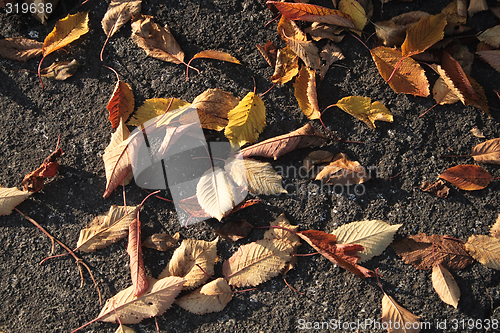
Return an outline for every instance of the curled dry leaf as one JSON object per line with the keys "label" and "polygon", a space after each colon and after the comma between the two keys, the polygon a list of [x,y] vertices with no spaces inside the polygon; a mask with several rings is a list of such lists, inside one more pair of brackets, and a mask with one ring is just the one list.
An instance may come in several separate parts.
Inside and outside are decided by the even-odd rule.
{"label": "curled dry leaf", "polygon": [[109,112],[109,119],[112,125],[112,128],[115,129],[120,125],[120,119],[127,120],[130,115],[134,110],[135,102],[133,92],[130,86],[126,83],[120,80],[116,84],[115,88],[109,101],[107,105],[107,108]]}
{"label": "curled dry leaf", "polygon": [[390,87],[397,93],[411,94],[415,96],[427,97],[430,93],[428,80],[423,69],[416,61],[409,57],[403,57],[401,53],[397,50],[385,47],[378,47],[371,50],[372,57],[374,60],[381,75],[387,83],[392,74],[392,79],[388,82]]}
{"label": "curled dry leaf", "polygon": [[343,153],[339,153],[334,157],[332,161],[319,172],[315,179],[334,185],[340,184],[339,185],[347,186],[364,183],[372,178],[367,173],[365,168],[358,162],[349,160],[347,156]]}
{"label": "curled dry leaf", "polygon": [[321,254],[333,263],[355,274],[360,278],[373,277],[375,276],[375,272],[357,264],[359,257],[357,253],[364,250],[363,246],[356,244],[340,244],[336,243],[336,235],[329,234],[316,230],[304,230],[306,231],[297,232],[297,235],[307,242],[310,245]]}
{"label": "curled dry leaf", "polygon": [[184,63],[184,53],[171,33],[167,25],[164,27],[159,26],[158,24],[153,22],[152,16],[146,15],[139,15],[134,18],[132,24],[132,40],[141,48],[145,51],[147,55],[160,60],[177,64]]}
{"label": "curled dry leaf", "polygon": [[20,185],[22,186],[24,191],[35,192],[44,189],[45,178],[52,177],[56,175],[59,165],[57,160],[63,153],[62,149],[58,148],[48,156],[40,166],[35,170],[26,175]]}
{"label": "curled dry leaf", "polygon": [[314,166],[331,162],[333,160],[334,154],[328,151],[318,150],[310,153],[303,161],[303,166],[306,170],[307,172],[311,171],[314,167]]}
{"label": "curled dry leaf", "polygon": [[161,315],[170,307],[181,290],[186,280],[179,277],[173,276],[157,280],[148,276],[149,287],[143,295],[137,298],[133,293],[133,285],[119,292],[114,296],[107,300],[97,319],[104,322],[118,323],[119,321],[123,324],[135,324],[141,322],[143,319]]}
{"label": "curled dry leaf", "polygon": [[447,23],[446,16],[442,14],[425,17],[421,19],[414,25],[406,31],[406,38],[401,47],[402,55],[405,56],[410,56],[421,53],[439,41],[444,38],[444,29]]}
{"label": "curled dry leaf", "polygon": [[141,296],[148,288],[148,281],[145,270],[142,253],[141,238],[141,224],[137,215],[136,217],[129,226],[129,236],[128,241],[127,252],[130,258],[130,265],[132,284],[134,288],[134,296]]}
{"label": "curled dry leaf", "polygon": [[396,46],[400,46],[404,42],[406,33],[407,30],[414,25],[423,18],[431,16],[430,14],[425,12],[419,11],[412,11],[393,17],[391,20],[387,21],[376,22],[375,26],[377,37],[382,40],[384,46],[391,47]]}
{"label": "curled dry leaf", "polygon": [[[277,226],[291,230],[292,232],[279,228],[271,228],[264,233],[264,239],[274,239],[284,241],[290,243],[293,248],[292,254],[296,253],[301,244],[300,238],[295,232],[300,228],[296,225],[291,225],[289,221],[286,217],[285,213],[281,213],[277,219],[270,223],[270,227]],[[281,272],[284,275],[294,267],[297,261],[298,257],[292,255],[292,258],[285,266]]]}
{"label": "curled dry leaf", "polygon": [[485,61],[493,67],[496,71],[500,72],[500,50],[485,50],[481,51],[478,51],[477,54]]}
{"label": "curled dry leaf", "polygon": [[229,121],[225,129],[225,135],[231,143],[240,147],[248,143],[253,143],[257,140],[259,135],[263,130],[266,125],[266,110],[263,102],[261,98],[253,92],[249,92],[239,103],[236,107],[229,111],[228,116]]}
{"label": "curled dry leaf", "polygon": [[300,71],[299,75],[296,79],[294,83],[294,94],[298,102],[300,108],[309,120],[320,119],[321,113],[319,107],[317,96],[316,85],[316,75],[314,71],[304,66],[303,66]]}
{"label": "curled dry leaf", "polygon": [[322,63],[320,72],[319,76],[320,80],[323,80],[327,73],[331,65],[335,62],[345,59],[340,48],[339,48],[333,43],[329,41],[322,49],[320,52],[320,56]]}
{"label": "curled dry leaf", "polygon": [[348,15],[354,23],[356,30],[353,30],[361,37],[361,32],[364,28],[367,22],[367,19],[364,7],[356,0],[340,0],[338,7],[341,12]]}
{"label": "curled dry leaf", "polygon": [[271,82],[278,84],[283,84],[288,82],[299,73],[298,56],[288,46],[284,48],[277,51],[277,56],[275,66],[275,70],[271,78]]}
{"label": "curled dry leaf", "polygon": [[290,20],[283,15],[282,15],[279,22],[277,27],[277,31],[281,38],[286,42],[287,38],[288,37],[301,41],[307,41],[307,37],[305,33],[300,29],[294,21]]}
{"label": "curled dry leaf", "polygon": [[349,96],[341,99],[335,105],[344,111],[364,122],[372,129],[376,129],[375,121],[380,121],[393,122],[393,117],[389,110],[381,103],[377,101],[371,103],[371,99],[369,97],[355,96]]}
{"label": "curled dry leaf", "polygon": [[465,244],[465,248],[468,252],[473,258],[481,263],[486,266],[493,269],[500,270],[500,239],[495,237],[491,237],[484,235],[472,235]]}
{"label": "curled dry leaf", "polygon": [[142,243],[142,246],[160,251],[166,251],[176,245],[181,235],[177,232],[173,237],[168,234],[164,233],[157,233],[150,236]]}
{"label": "curled dry leaf", "polygon": [[304,29],[304,32],[310,34],[313,40],[318,41],[322,39],[329,39],[333,42],[338,43],[342,41],[344,37],[342,33],[345,29],[342,27],[334,26],[317,22],[313,22],[311,26]]}
{"label": "curled dry leaf", "polygon": [[188,311],[195,314],[204,314],[222,311],[231,300],[233,295],[231,288],[225,279],[221,278],[218,278],[210,282],[198,289],[176,300],[176,304]]}
{"label": "curled dry leaf", "polygon": [[78,39],[89,31],[88,23],[89,19],[88,12],[80,12],[73,15],[69,15],[62,19],[61,19],[56,23],[54,28],[45,39],[43,43],[42,51],[44,59],[49,54],[64,47],[74,41]]}
{"label": "curled dry leaf", "polygon": [[392,243],[394,235],[403,224],[390,225],[382,220],[371,220],[369,221],[365,221],[353,222],[343,225],[332,232],[337,237],[336,240],[337,244],[358,244],[364,247],[364,250],[358,252],[356,256],[359,256],[359,263],[367,261],[375,256],[379,255]]}
{"label": "curled dry leaf", "polygon": [[294,150],[312,146],[320,146],[327,141],[327,137],[322,134],[321,132],[316,129],[309,123],[300,128],[287,134],[282,135],[272,138],[266,140],[243,149],[240,151],[240,155],[244,158],[254,156],[259,156],[276,159],[285,154]]}
{"label": "curled dry leaf", "polygon": [[30,39],[22,37],[14,37],[10,38],[0,39],[0,56],[9,59],[19,61],[26,61],[32,58],[42,55],[42,49],[43,43]]}
{"label": "curled dry leaf", "polygon": [[[390,296],[384,293],[382,301],[382,322],[388,326],[388,333],[416,333],[420,332],[420,318],[401,306]],[[395,329],[396,326],[401,329]],[[398,323],[397,325],[394,323]]]}
{"label": "curled dry leaf", "polygon": [[22,202],[29,196],[32,194],[28,191],[22,191],[16,188],[17,187],[11,188],[6,188],[0,187],[0,216],[7,215],[11,214],[14,208]]}
{"label": "curled dry leaf", "polygon": [[490,164],[500,164],[500,138],[496,138],[494,139],[488,140],[482,143],[477,145],[472,149],[471,154],[475,161],[479,163]]}
{"label": "curled dry leaf", "polygon": [[146,122],[151,119],[161,115],[165,113],[170,104],[169,113],[170,112],[189,105],[191,104],[180,99],[174,98],[174,99],[171,105],[170,105],[171,98],[156,98],[145,100],[143,105],[140,106],[127,123],[127,125],[132,126],[138,126]]}
{"label": "curled dry leaf", "polygon": [[291,38],[285,36],[287,44],[294,53],[310,68],[314,70],[321,70],[320,62],[319,53],[318,49],[314,43],[310,41],[302,41]]}
{"label": "curled dry leaf", "polygon": [[477,37],[480,41],[484,42],[496,48],[500,47],[500,25],[497,25],[494,27],[486,30]]}
{"label": "curled dry leaf", "polygon": [[487,187],[492,177],[485,169],[479,166],[475,165],[459,165],[448,169],[438,177],[443,179],[449,182],[460,189],[470,191],[483,189]]}
{"label": "curled dry leaf", "polygon": [[494,225],[491,227],[490,232],[491,237],[499,238],[500,240],[500,214],[499,214]]}
{"label": "curled dry leaf", "polygon": [[205,58],[206,59],[211,59],[229,62],[241,65],[241,62],[237,59],[228,53],[220,51],[214,50],[204,50],[194,55],[190,62],[194,60],[195,59]]}
{"label": "curled dry leaf", "polygon": [[92,221],[88,227],[81,230],[76,248],[84,252],[94,252],[95,250],[104,248],[127,236],[129,226],[136,217],[138,206],[117,206],[113,205],[107,214],[98,216]]}
{"label": "curled dry leaf", "polygon": [[107,11],[102,19],[101,24],[103,30],[107,37],[111,37],[124,25],[132,18],[140,14],[142,0],[112,0],[108,7]]}
{"label": "curled dry leaf", "polygon": [[239,221],[232,221],[225,223],[223,227],[215,231],[215,232],[225,240],[234,242],[240,239],[244,238],[253,230],[254,226],[245,220]]}
{"label": "curled dry leaf", "polygon": [[421,186],[422,191],[431,193],[436,196],[444,199],[448,197],[450,188],[445,185],[445,183],[441,180],[437,180],[436,182],[432,183],[425,181]]}
{"label": "curled dry leaf", "polygon": [[217,256],[217,246],[218,238],[211,242],[200,240],[187,239],[182,241],[181,246],[175,250],[169,263],[159,276],[160,279],[170,276],[176,276],[183,277],[187,280],[184,285],[184,290],[189,290],[197,287],[205,283],[214,272],[214,267]]}
{"label": "curled dry leaf", "polygon": [[441,236],[437,235],[432,235],[428,236],[423,233],[416,235],[412,235],[408,238],[392,243],[391,246],[399,256],[401,256],[404,262],[412,265],[418,269],[431,270],[436,263],[442,264],[449,269],[463,269],[473,262],[472,257],[466,252],[463,244],[459,241]]}
{"label": "curled dry leaf", "polygon": [[272,41],[268,40],[264,46],[257,44],[256,46],[257,48],[264,58],[269,65],[274,68],[276,64],[276,60],[277,56],[278,48]]}
{"label": "curled dry leaf", "polygon": [[432,65],[433,68],[438,72],[440,76],[436,82],[433,88],[433,96],[437,103],[441,105],[448,104],[453,104],[459,101],[463,101],[465,104],[465,99],[459,90],[458,90],[453,82],[442,68],[441,66],[437,65]]}
{"label": "curled dry leaf", "polygon": [[58,80],[65,80],[70,77],[74,75],[81,66],[82,65],[75,60],[70,61],[55,62],[45,69],[41,70],[41,75],[46,78]]}
{"label": "curled dry leaf", "polygon": [[434,289],[444,303],[451,305],[455,308],[457,308],[460,297],[460,290],[455,280],[450,272],[441,264],[438,264],[433,267],[432,272],[432,283]]}

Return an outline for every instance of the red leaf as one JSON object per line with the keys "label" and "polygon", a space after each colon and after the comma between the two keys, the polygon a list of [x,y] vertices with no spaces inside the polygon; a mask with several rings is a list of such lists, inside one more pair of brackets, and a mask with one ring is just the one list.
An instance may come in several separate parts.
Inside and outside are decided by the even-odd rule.
{"label": "red leaf", "polygon": [[141,239],[141,228],[140,221],[137,217],[129,226],[129,235],[127,251],[130,257],[130,264],[132,283],[134,287],[134,295],[138,297],[140,296],[148,289],[149,285],[145,271],[142,254]]}
{"label": "red leaf", "polygon": [[116,85],[112,97],[108,103],[107,108],[109,111],[109,119],[111,122],[113,129],[115,129],[119,126],[121,117],[125,122],[134,110],[134,98],[132,90],[128,84],[124,82],[119,80]]}
{"label": "red leaf", "polygon": [[22,181],[21,185],[25,191],[36,192],[44,188],[44,179],[48,177],[54,177],[57,172],[58,166],[57,160],[63,153],[62,149],[58,148],[46,158],[40,167],[26,175]]}

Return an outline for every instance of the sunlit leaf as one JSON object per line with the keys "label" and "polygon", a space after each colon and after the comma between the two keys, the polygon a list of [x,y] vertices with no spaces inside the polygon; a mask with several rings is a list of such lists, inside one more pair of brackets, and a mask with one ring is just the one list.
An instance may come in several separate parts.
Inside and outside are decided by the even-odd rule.
{"label": "sunlit leaf", "polygon": [[[382,301],[382,322],[387,325],[388,329],[386,330],[390,333],[416,333],[420,332],[420,318],[404,308],[400,305],[390,296],[384,293]],[[398,329],[395,327],[399,327]]]}
{"label": "sunlit leaf", "polygon": [[500,239],[494,237],[490,237],[485,235],[472,235],[465,244],[465,248],[473,258],[481,263],[486,266],[493,269],[500,270]]}
{"label": "sunlit leaf", "polygon": [[405,40],[401,47],[403,56],[409,56],[424,52],[427,49],[439,41],[444,38],[444,29],[447,23],[445,15],[440,14],[423,18],[416,24],[407,30]]}
{"label": "sunlit leaf", "polygon": [[299,74],[294,83],[294,94],[298,102],[300,108],[307,118],[311,120],[315,119],[319,119],[321,115],[319,108],[317,97],[316,86],[316,77],[315,72],[307,67],[302,67]]}
{"label": "sunlit leaf", "polygon": [[52,32],[48,34],[44,41],[42,51],[44,57],[53,52],[62,48],[81,37],[82,35],[86,34],[89,30],[88,24],[89,20],[88,12],[80,12],[73,15],[69,15],[57,22]]}
{"label": "sunlit leaf", "polygon": [[14,208],[22,202],[29,196],[30,196],[32,192],[26,191],[21,191],[15,187],[9,188],[0,187],[0,216],[7,215],[11,214]]}
{"label": "sunlit leaf", "polygon": [[372,103],[370,97],[354,96],[349,96],[343,98],[336,103],[336,106],[367,124],[370,128],[375,129],[375,121],[382,121],[391,122],[393,121],[393,117],[389,110],[381,103],[376,101]]}
{"label": "sunlit leaf", "polygon": [[231,300],[233,295],[231,288],[225,279],[221,278],[218,278],[210,282],[198,289],[176,300],[176,304],[185,310],[195,314],[204,314],[222,311]]}
{"label": "sunlit leaf", "polygon": [[459,165],[448,169],[438,177],[443,179],[463,190],[471,191],[485,189],[483,188],[487,187],[492,177],[486,170],[479,166],[475,165]]}
{"label": "sunlit leaf", "polygon": [[460,297],[460,290],[455,280],[452,275],[442,264],[438,264],[433,267],[432,274],[432,281],[433,287],[443,302],[457,308]]}

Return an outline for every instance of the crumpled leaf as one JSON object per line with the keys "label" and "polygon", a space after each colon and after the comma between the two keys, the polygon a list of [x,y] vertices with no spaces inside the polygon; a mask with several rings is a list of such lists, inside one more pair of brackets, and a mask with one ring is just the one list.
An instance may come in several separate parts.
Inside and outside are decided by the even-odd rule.
{"label": "crumpled leaf", "polygon": [[479,54],[481,58],[493,67],[496,71],[500,72],[500,50],[484,50],[482,51],[478,51],[477,54]]}
{"label": "crumpled leaf", "polygon": [[311,146],[321,146],[328,139],[321,132],[317,130],[309,123],[296,130],[289,133],[272,138],[266,140],[243,149],[238,153],[244,158],[255,156],[259,156],[277,159],[281,156],[296,149],[299,149]]}
{"label": "crumpled leaf", "polygon": [[157,280],[148,276],[149,287],[143,295],[139,297],[134,296],[133,291],[133,285],[119,292],[114,296],[106,301],[106,303],[98,316],[98,320],[106,322],[118,323],[118,316],[122,324],[135,324],[141,322],[143,319],[161,315],[171,306],[179,293],[182,289],[185,279],[173,276]]}
{"label": "crumpled leaf", "polygon": [[470,131],[472,134],[473,135],[478,138],[482,138],[484,139],[485,137],[482,131],[476,126],[474,126]]}
{"label": "crumpled leaf", "polygon": [[393,122],[393,117],[389,110],[381,103],[377,101],[371,103],[371,99],[369,97],[355,96],[349,96],[343,98],[336,103],[336,106],[355,117],[364,122],[372,129],[376,129],[375,121],[379,120],[380,121]]}
{"label": "crumpled leaf", "polygon": [[494,27],[486,30],[476,37],[481,41],[484,42],[496,48],[500,48],[500,25],[497,25]]}
{"label": "crumpled leaf", "polygon": [[276,60],[277,56],[278,48],[272,41],[268,40],[264,46],[257,44],[256,46],[257,48],[264,58],[269,65],[274,68],[276,64]]}
{"label": "crumpled leaf", "polygon": [[0,216],[7,215],[11,214],[14,208],[25,200],[29,196],[30,196],[32,192],[26,191],[21,191],[15,187],[11,188],[6,188],[0,187]]}
{"label": "crumpled leaf", "polygon": [[64,18],[59,20],[55,25],[54,29],[48,34],[43,43],[42,51],[44,59],[49,54],[64,47],[74,41],[78,39],[89,31],[88,23],[89,19],[88,12],[80,12],[73,15],[69,15]]}
{"label": "crumpled leaf", "polygon": [[460,100],[465,101],[463,96],[460,92],[455,86],[452,80],[448,77],[447,73],[443,70],[441,66],[437,65],[431,65],[439,74],[441,76],[437,79],[433,88],[433,96],[437,103],[441,105],[448,104],[454,104]]}
{"label": "crumpled leaf", "polygon": [[[382,323],[388,326],[388,333],[416,333],[420,332],[420,318],[404,308],[400,305],[390,296],[385,293],[382,300]],[[395,326],[400,327],[400,329],[396,329]],[[394,323],[398,323],[397,325]]]}
{"label": "crumpled leaf", "polygon": [[208,215],[220,220],[240,202],[235,202],[234,187],[230,182],[225,171],[218,167],[206,171],[200,178],[197,185],[196,194],[199,204]]}
{"label": "crumpled leaf", "polygon": [[367,19],[365,11],[362,5],[358,1],[354,0],[340,0],[338,7],[341,12],[348,15],[354,23],[356,30],[353,30],[361,37],[361,32],[364,28],[367,22]]}
{"label": "crumpled leaf", "polygon": [[369,260],[374,257],[379,255],[392,243],[394,235],[403,224],[390,225],[382,220],[370,220],[368,221],[352,222],[341,226],[331,233],[337,237],[336,242],[339,244],[357,244],[363,246],[364,250],[358,252],[357,255],[359,258],[358,262],[361,263]]}
{"label": "crumpled leaf", "polygon": [[499,238],[500,240],[500,214],[499,214],[494,225],[490,228],[490,233],[491,237]]}
{"label": "crumpled leaf", "polygon": [[335,62],[345,59],[344,55],[342,53],[341,49],[339,48],[333,43],[330,40],[322,49],[320,52],[320,57],[322,61],[321,68],[319,75],[320,80],[322,81],[326,75],[331,65]]}
{"label": "crumpled leaf", "polygon": [[[127,123],[127,125],[132,126],[138,126],[146,122],[151,119],[164,114],[170,104],[170,98],[154,98],[145,100],[143,105],[140,106]],[[174,100],[169,108],[169,112],[173,111],[191,104],[180,99],[174,98]]]}
{"label": "crumpled leaf", "polygon": [[470,191],[483,189],[487,187],[492,177],[486,170],[479,166],[475,165],[459,165],[448,169],[437,177],[444,179],[460,189]]}
{"label": "crumpled leaf", "polygon": [[238,240],[246,237],[254,228],[254,226],[245,220],[239,221],[231,221],[223,225],[223,227],[215,231],[215,232],[225,240],[234,242]]}
{"label": "crumpled leaf", "polygon": [[118,206],[112,205],[109,211],[106,215],[101,215],[94,218],[88,227],[81,230],[77,244],[77,249],[84,252],[95,252],[95,250],[104,248],[127,236],[129,225],[133,222],[136,217],[138,206]]}
{"label": "crumpled leaf", "polygon": [[485,235],[472,235],[465,244],[465,248],[470,255],[476,260],[488,267],[493,269],[500,270],[500,239],[494,237],[490,237]]}
{"label": "crumpled leaf", "polygon": [[315,166],[322,164],[328,163],[332,161],[334,157],[334,154],[328,151],[318,150],[311,152],[303,161],[303,166],[306,170],[307,172],[311,171],[314,167]]}
{"label": "crumpled leaf", "polygon": [[266,111],[264,103],[260,97],[253,92],[249,92],[239,103],[236,107],[229,111],[228,116],[229,121],[225,129],[225,135],[232,144],[240,146],[240,147],[248,143],[253,143],[257,140],[259,135],[263,130],[266,125]]}
{"label": "crumpled leaf", "polygon": [[10,38],[0,39],[0,55],[1,57],[13,60],[26,62],[28,60],[35,57],[42,55],[42,49],[43,43],[30,39],[22,37],[14,37]]}
{"label": "crumpled leaf", "polygon": [[431,235],[429,236],[424,233],[420,233],[417,235],[412,235],[405,239],[392,243],[391,246],[399,256],[401,256],[404,262],[412,265],[418,269],[431,270],[436,263],[442,264],[449,269],[462,269],[473,263],[473,260],[465,250],[464,245],[460,242],[456,240],[437,235]]}
{"label": "crumpled leaf", "polygon": [[427,97],[430,93],[428,80],[423,69],[416,61],[409,57],[403,57],[399,51],[397,50],[381,46],[371,50],[372,57],[374,60],[381,75],[387,83],[397,65],[397,69],[388,84],[397,93],[411,94],[415,96]]}
{"label": "crumpled leaf", "polygon": [[120,80],[118,80],[114,90],[110,99],[107,105],[107,108],[109,112],[109,119],[112,125],[112,128],[115,129],[120,125],[120,120],[122,117],[125,122],[134,110],[135,102],[133,92],[130,86],[126,83]]}
{"label": "crumpled leaf", "polygon": [[141,238],[141,225],[138,216],[129,224],[129,237],[128,241],[127,252],[130,258],[130,265],[132,284],[134,288],[134,296],[141,296],[148,288],[148,282],[145,270],[142,253]]}
{"label": "crumpled leaf", "polygon": [[177,232],[173,237],[168,234],[164,233],[156,233],[148,237],[142,244],[143,247],[151,248],[160,251],[166,251],[176,245],[181,235]]}
{"label": "crumpled leaf", "polygon": [[205,283],[214,272],[214,267],[217,256],[217,247],[218,237],[214,241],[210,242],[201,240],[187,239],[183,240],[180,247],[175,250],[169,263],[165,269],[160,273],[159,278],[164,278],[170,276],[177,276],[185,278],[184,290],[188,290],[193,289]]}
{"label": "crumpled leaf", "polygon": [[294,53],[310,68],[314,70],[321,70],[320,62],[319,53],[318,49],[314,43],[310,41],[302,41],[291,38],[285,36],[287,44]]}
{"label": "crumpled leaf", "polygon": [[319,119],[321,115],[319,108],[317,97],[316,84],[316,76],[315,72],[307,67],[303,66],[300,71],[299,75],[296,79],[294,83],[294,94],[298,102],[299,106],[302,111],[306,116],[309,120]]}
{"label": "crumpled leaf", "polygon": [[53,177],[56,175],[59,165],[57,160],[63,153],[62,149],[58,148],[48,156],[40,166],[35,170],[26,175],[20,185],[22,186],[24,191],[35,192],[44,189],[45,178]]}
{"label": "crumpled leaf", "polygon": [[421,53],[439,41],[444,38],[444,29],[447,23],[445,15],[440,14],[436,15],[430,16],[421,19],[414,25],[406,31],[406,38],[401,47],[403,57],[404,56],[412,56]]}
{"label": "crumpled leaf", "polygon": [[278,50],[276,60],[275,66],[275,70],[271,78],[271,82],[278,84],[283,84],[288,82],[299,73],[298,57],[290,48],[288,45],[287,47]]}
{"label": "crumpled leaf", "polygon": [[407,30],[414,25],[423,18],[431,16],[428,12],[418,11],[411,11],[394,17],[388,21],[375,22],[375,26],[377,37],[382,40],[384,46],[391,47],[396,46],[400,46],[404,42]]}
{"label": "crumpled leaf", "polygon": [[167,25],[164,27],[159,26],[158,24],[153,22],[152,16],[140,14],[132,20],[132,40],[141,48],[145,51],[147,55],[160,60],[177,64],[184,63],[184,53],[171,33]]}
{"label": "crumpled leaf", "polygon": [[475,161],[479,163],[490,164],[500,164],[500,138],[496,138],[494,139],[488,140],[482,143],[477,145],[472,149],[471,154]]}
{"label": "crumpled leaf", "polygon": [[308,33],[312,38],[313,40],[318,41],[322,39],[329,39],[333,42],[338,43],[342,41],[345,36],[341,33],[344,31],[344,27],[334,26],[327,24],[317,22],[313,22],[311,26],[304,29],[304,32]]}
{"label": "crumpled leaf", "polygon": [[441,264],[438,264],[433,267],[432,272],[432,283],[434,289],[444,303],[451,305],[455,308],[457,308],[460,297],[460,290],[455,280],[450,272]]}
{"label": "crumpled leaf", "polygon": [[75,60],[70,61],[55,62],[47,68],[41,70],[41,76],[57,80],[65,80],[70,77],[74,75],[81,66],[82,65]]}
{"label": "crumpled leaf", "polygon": [[233,295],[231,288],[225,279],[221,278],[218,278],[210,282],[198,289],[176,300],[176,304],[185,310],[195,314],[204,314],[222,311],[231,300]]}
{"label": "crumpled leaf", "polygon": [[116,32],[132,18],[140,14],[142,0],[112,0],[101,22],[102,28],[105,34],[109,37],[113,36]]}
{"label": "crumpled leaf", "polygon": [[445,185],[445,183],[441,180],[437,180],[436,182],[432,183],[425,181],[421,186],[422,191],[428,192],[431,193],[436,196],[444,199],[448,197],[450,188]]}
{"label": "crumpled leaf", "polygon": [[349,160],[347,156],[343,153],[339,153],[334,157],[332,161],[319,172],[315,179],[333,185],[340,184],[338,185],[348,186],[363,183],[371,179],[371,178],[363,166],[361,166],[359,162]]}
{"label": "crumpled leaf", "polygon": [[287,37],[293,38],[293,39],[301,41],[307,41],[307,37],[305,33],[300,29],[294,21],[290,20],[283,15],[282,15],[279,22],[277,27],[277,31],[281,38],[286,42]]}

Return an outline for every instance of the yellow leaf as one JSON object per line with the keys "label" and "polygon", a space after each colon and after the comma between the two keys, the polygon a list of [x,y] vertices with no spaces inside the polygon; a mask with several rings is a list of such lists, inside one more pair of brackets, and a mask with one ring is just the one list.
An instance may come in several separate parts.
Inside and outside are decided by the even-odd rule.
{"label": "yellow leaf", "polygon": [[316,76],[314,71],[304,66],[303,66],[300,71],[299,75],[295,81],[294,86],[294,94],[298,102],[300,108],[305,115],[311,120],[315,119],[319,119],[321,115],[319,108],[317,97],[316,84]]}
{"label": "yellow leaf", "polygon": [[457,308],[460,297],[460,290],[455,280],[450,272],[441,264],[438,264],[433,267],[432,274],[432,283],[434,289],[444,303],[451,305],[455,308]]}
{"label": "yellow leaf", "polygon": [[285,16],[281,16],[281,18],[278,24],[277,29],[278,33],[285,42],[286,42],[286,36],[302,41],[307,41],[307,37],[305,33],[300,30],[300,29],[294,21],[290,20]]}
{"label": "yellow leaf", "polygon": [[365,26],[367,22],[366,14],[364,8],[360,5],[358,1],[354,0],[340,0],[338,7],[341,12],[350,16],[352,19],[357,30],[353,30],[361,37],[361,31]]}
{"label": "yellow leaf", "polygon": [[490,237],[485,235],[472,235],[465,244],[465,248],[473,258],[481,263],[486,266],[493,269],[500,270],[500,239],[494,237]]}
{"label": "yellow leaf", "polygon": [[[132,126],[138,126],[155,117],[160,116],[165,113],[170,103],[170,98],[156,98],[145,100],[143,105],[140,106],[127,123],[127,125]],[[174,98],[174,100],[169,108],[169,112],[180,108],[191,104],[180,99]]]}
{"label": "yellow leaf", "polygon": [[299,70],[298,60],[298,56],[288,46],[284,48],[277,51],[277,56],[274,74],[271,78],[271,82],[278,84],[283,84],[290,81],[294,77],[298,74]]}
{"label": "yellow leaf", "polygon": [[336,106],[367,124],[370,128],[375,129],[375,124],[374,122],[378,120],[382,121],[391,122],[393,121],[393,117],[389,110],[381,103],[376,101],[376,102],[371,103],[371,99],[368,97],[356,96],[349,96],[343,98],[337,102]]}
{"label": "yellow leaf", "polygon": [[12,210],[18,205],[26,199],[32,192],[26,191],[22,191],[16,188],[6,188],[0,187],[0,216],[7,215],[11,214]]}
{"label": "yellow leaf", "polygon": [[181,308],[195,314],[203,314],[223,311],[224,307],[232,300],[233,293],[227,281],[222,278],[219,278],[208,283],[202,287],[194,291],[187,295],[180,297],[176,302]]}
{"label": "yellow leaf", "polygon": [[[416,333],[420,332],[420,318],[416,316],[407,310],[397,303],[395,301],[393,298],[384,293],[382,301],[382,322],[388,326],[388,332],[390,333],[394,332],[401,333]],[[395,328],[398,327],[399,329]]]}
{"label": "yellow leaf", "polygon": [[248,143],[253,143],[257,140],[259,135],[263,130],[266,124],[266,116],[264,103],[260,97],[253,92],[249,92],[240,102],[240,103],[228,113],[229,122],[225,130],[225,135],[232,144],[240,146],[240,147]]}
{"label": "yellow leaf", "polygon": [[49,54],[67,45],[76,40],[89,31],[88,22],[89,21],[88,12],[80,12],[73,15],[69,15],[57,22],[51,33],[45,38],[42,49],[43,56],[45,57]]}
{"label": "yellow leaf", "polygon": [[407,30],[406,38],[402,46],[402,55],[406,57],[424,52],[428,48],[433,45],[444,37],[444,29],[447,23],[445,15],[440,14],[422,18],[417,24],[416,24]]}

